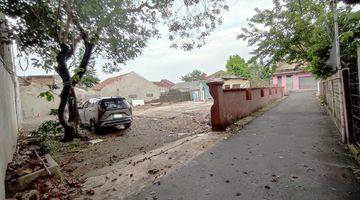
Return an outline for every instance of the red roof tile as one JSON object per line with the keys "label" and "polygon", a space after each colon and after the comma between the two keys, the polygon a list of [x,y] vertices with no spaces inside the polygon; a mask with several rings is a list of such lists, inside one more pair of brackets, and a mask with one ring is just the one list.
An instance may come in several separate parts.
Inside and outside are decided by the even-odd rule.
{"label": "red roof tile", "polygon": [[174,83],[166,79],[163,79],[159,82],[153,82],[154,84],[160,87],[170,88],[174,85],[175,85]]}
{"label": "red roof tile", "polygon": [[118,76],[112,77],[107,79],[92,87],[93,90],[99,91],[108,85],[114,82],[121,80],[121,78],[128,74],[128,73],[124,74]]}

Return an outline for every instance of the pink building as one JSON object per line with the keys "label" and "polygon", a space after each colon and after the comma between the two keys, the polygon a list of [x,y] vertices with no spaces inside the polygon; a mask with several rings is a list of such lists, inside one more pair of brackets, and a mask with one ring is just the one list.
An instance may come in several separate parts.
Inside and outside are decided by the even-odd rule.
{"label": "pink building", "polygon": [[301,66],[297,64],[293,64],[279,63],[277,67],[276,71],[273,76],[272,83],[275,86],[280,86],[284,87],[286,92],[293,91],[297,91],[316,90],[317,88],[317,82],[312,74],[312,73],[304,71],[304,66]]}

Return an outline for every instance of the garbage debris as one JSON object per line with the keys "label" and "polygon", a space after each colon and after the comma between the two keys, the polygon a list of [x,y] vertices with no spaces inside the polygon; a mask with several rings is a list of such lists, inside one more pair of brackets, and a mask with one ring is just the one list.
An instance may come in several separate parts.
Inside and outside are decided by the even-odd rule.
{"label": "garbage debris", "polygon": [[91,144],[96,144],[101,142],[104,140],[100,139],[94,139],[87,142]]}
{"label": "garbage debris", "polygon": [[154,175],[155,174],[159,172],[159,169],[150,169],[149,171],[148,169],[148,174]]}

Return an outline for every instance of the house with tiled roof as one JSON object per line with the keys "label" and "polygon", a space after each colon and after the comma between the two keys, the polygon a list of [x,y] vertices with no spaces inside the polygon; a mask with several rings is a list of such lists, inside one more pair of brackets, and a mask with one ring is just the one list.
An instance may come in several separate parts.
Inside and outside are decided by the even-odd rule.
{"label": "house with tiled roof", "polygon": [[250,82],[248,79],[235,75],[223,70],[220,70],[208,76],[207,79],[208,81],[220,79],[224,82],[223,87],[225,89],[244,88],[249,88],[250,86]]}
{"label": "house with tiled roof", "polygon": [[125,98],[130,101],[133,100],[143,100],[146,102],[154,100],[160,98],[160,92],[159,87],[152,82],[146,79],[138,74],[134,72],[130,72],[121,75],[109,78],[92,87],[92,89],[98,92],[102,96],[121,96]]}
{"label": "house with tiled roof", "polygon": [[166,79],[162,79],[161,81],[157,82],[152,82],[159,87],[159,89],[160,93],[164,93],[168,92],[171,87],[175,85],[174,83]]}

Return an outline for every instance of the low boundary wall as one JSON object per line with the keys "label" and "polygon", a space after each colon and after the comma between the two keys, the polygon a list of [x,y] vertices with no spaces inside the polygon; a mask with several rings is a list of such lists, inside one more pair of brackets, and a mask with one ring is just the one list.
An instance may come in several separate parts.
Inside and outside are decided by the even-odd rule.
{"label": "low boundary wall", "polygon": [[223,131],[230,125],[235,121],[243,117],[247,116],[256,111],[265,105],[274,100],[282,98],[284,94],[284,90],[283,87],[273,87],[251,88],[227,89],[223,89],[222,87],[224,83],[221,80],[216,82],[211,82],[207,83],[210,88],[210,93],[214,99],[214,103],[211,109],[211,123],[213,131]]}

